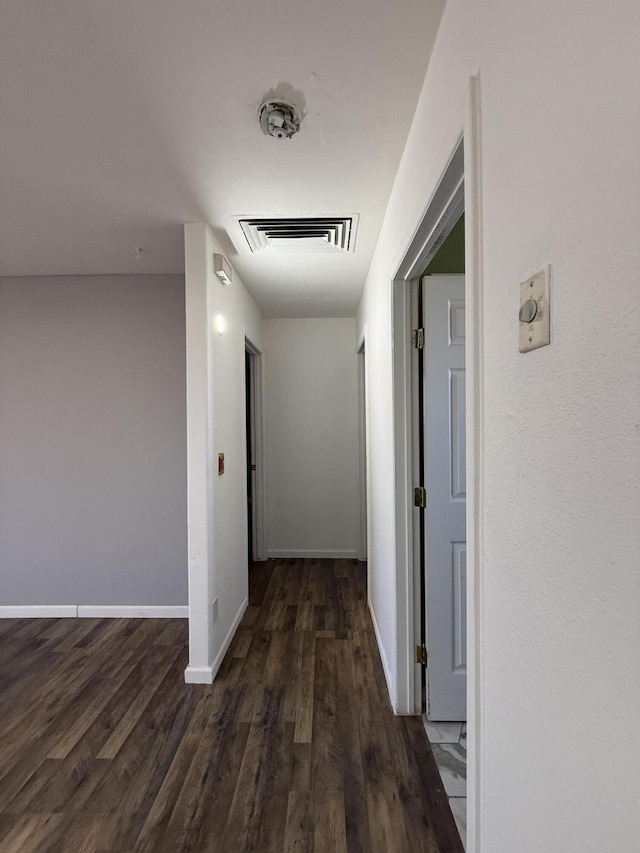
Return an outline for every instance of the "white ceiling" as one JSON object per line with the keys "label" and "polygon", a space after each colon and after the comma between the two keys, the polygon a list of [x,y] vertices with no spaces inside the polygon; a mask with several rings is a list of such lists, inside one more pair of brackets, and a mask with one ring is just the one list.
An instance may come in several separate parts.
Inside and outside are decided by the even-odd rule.
{"label": "white ceiling", "polygon": [[[424,76],[444,0],[273,0],[235,0],[224,4],[216,0],[2,0],[0,15],[0,275],[22,275],[184,272],[182,223],[206,220],[266,316],[354,316]],[[333,216],[353,213],[360,214],[356,253],[248,253],[234,216]],[[304,114],[300,133],[291,140],[274,140],[261,132],[256,112],[264,96],[274,92],[293,99]],[[137,260],[135,245],[145,250]]]}

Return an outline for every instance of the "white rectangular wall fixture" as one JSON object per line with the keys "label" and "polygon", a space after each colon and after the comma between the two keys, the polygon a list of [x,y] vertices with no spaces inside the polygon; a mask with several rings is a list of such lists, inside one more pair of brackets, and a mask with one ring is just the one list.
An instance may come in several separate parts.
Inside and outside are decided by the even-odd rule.
{"label": "white rectangular wall fixture", "polygon": [[215,274],[223,285],[230,285],[232,282],[232,269],[224,255],[218,253],[214,253],[214,270]]}
{"label": "white rectangular wall fixture", "polygon": [[519,352],[524,353],[550,344],[550,265],[543,269],[520,284],[519,335]]}

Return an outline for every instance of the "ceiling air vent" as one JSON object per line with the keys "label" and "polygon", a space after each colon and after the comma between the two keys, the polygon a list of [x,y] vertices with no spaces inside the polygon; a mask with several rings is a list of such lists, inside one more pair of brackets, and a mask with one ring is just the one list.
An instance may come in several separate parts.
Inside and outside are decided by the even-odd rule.
{"label": "ceiling air vent", "polygon": [[345,217],[279,218],[239,218],[238,221],[251,251],[255,253],[267,248],[285,251],[354,251],[358,217],[353,215]]}

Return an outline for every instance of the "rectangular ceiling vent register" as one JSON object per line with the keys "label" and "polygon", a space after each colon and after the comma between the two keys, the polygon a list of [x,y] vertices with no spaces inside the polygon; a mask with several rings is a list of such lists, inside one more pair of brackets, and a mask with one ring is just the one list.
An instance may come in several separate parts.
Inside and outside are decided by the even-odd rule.
{"label": "rectangular ceiling vent register", "polygon": [[285,251],[354,251],[358,217],[354,215],[343,217],[277,218],[241,218],[237,219],[252,253],[259,252],[267,248]]}

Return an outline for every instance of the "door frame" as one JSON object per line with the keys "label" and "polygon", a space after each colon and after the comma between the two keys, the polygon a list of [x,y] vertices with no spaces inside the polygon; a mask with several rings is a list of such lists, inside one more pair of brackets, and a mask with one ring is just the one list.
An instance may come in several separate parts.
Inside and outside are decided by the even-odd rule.
{"label": "door frame", "polygon": [[368,551],[368,529],[367,508],[368,504],[367,447],[366,437],[367,432],[366,379],[366,326],[364,327],[356,352],[357,358],[357,387],[358,409],[358,560],[366,562]]}
{"label": "door frame", "polygon": [[397,667],[396,708],[398,713],[417,714],[421,712],[421,668],[415,661],[416,631],[419,627],[419,599],[414,556],[417,543],[414,529],[413,494],[415,461],[413,428],[412,361],[415,357],[411,344],[412,284],[422,273],[461,214],[465,212],[466,394],[467,501],[467,813],[468,851],[480,853],[479,806],[481,799],[482,674],[483,482],[483,415],[484,409],[481,169],[480,100],[479,77],[469,79],[459,123],[437,186],[419,218],[419,225],[405,245],[393,282],[392,303],[395,486]]}
{"label": "door frame", "polygon": [[[253,555],[248,554],[248,560],[263,561],[267,559],[266,531],[266,495],[264,401],[263,397],[264,381],[264,368],[262,351],[244,334],[245,351],[249,356],[250,394],[249,398],[251,433],[250,440],[253,460],[255,467],[253,474],[252,532],[253,542]],[[249,466],[249,460],[245,458],[245,465]]]}

